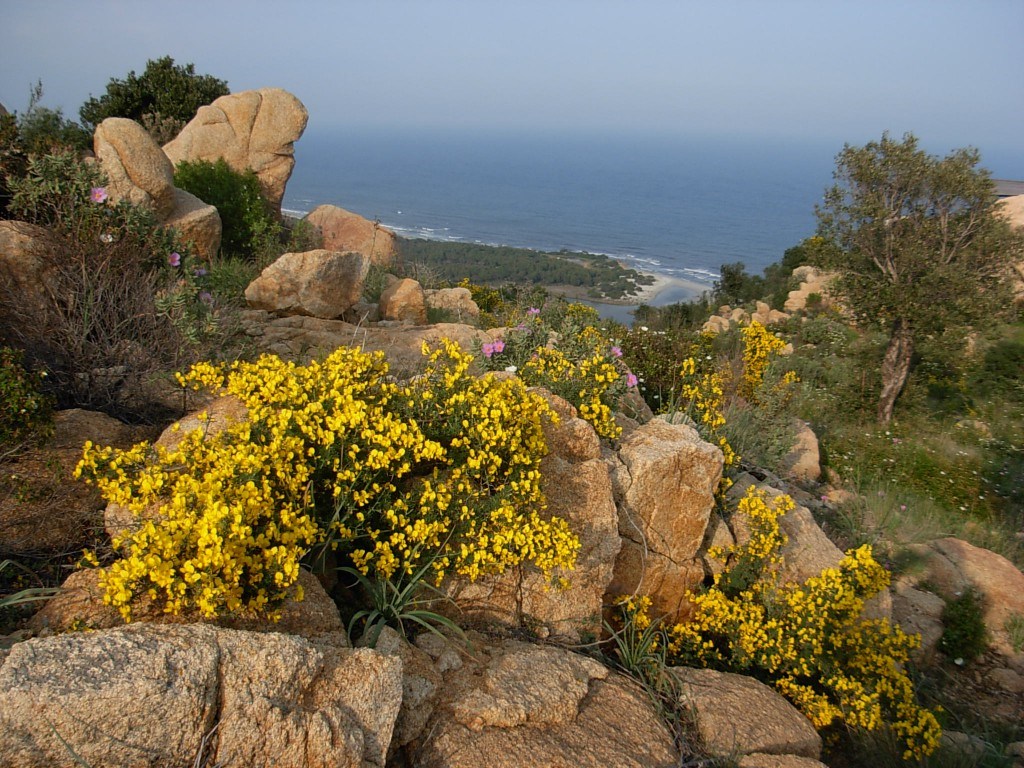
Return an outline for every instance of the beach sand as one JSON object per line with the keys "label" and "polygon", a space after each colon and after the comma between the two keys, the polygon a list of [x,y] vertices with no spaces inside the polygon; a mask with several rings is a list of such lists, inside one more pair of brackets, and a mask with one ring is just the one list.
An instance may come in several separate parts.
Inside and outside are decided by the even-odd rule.
{"label": "beach sand", "polygon": [[649,272],[642,272],[654,278],[654,284],[642,286],[640,291],[634,296],[614,303],[634,305],[645,304],[651,306],[664,306],[676,303],[689,301],[700,297],[702,293],[710,290],[709,286],[698,282],[677,277],[667,276]]}

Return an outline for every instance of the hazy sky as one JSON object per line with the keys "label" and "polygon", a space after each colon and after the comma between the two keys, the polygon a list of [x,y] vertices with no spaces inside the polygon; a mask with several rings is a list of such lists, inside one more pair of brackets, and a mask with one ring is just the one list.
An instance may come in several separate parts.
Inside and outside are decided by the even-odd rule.
{"label": "hazy sky", "polygon": [[712,134],[820,139],[861,143],[889,132],[914,131],[933,152],[969,144],[1020,158],[1024,151],[1024,2],[1020,0],[787,0],[650,1],[638,0],[375,0],[324,2],[241,0],[88,0],[0,0],[0,101],[11,110],[25,109],[31,83],[43,79],[45,106],[60,107],[72,118],[87,96],[102,94],[109,79],[144,70],[147,59],[166,55],[227,80],[232,91],[276,85],[294,92],[309,108],[311,133],[339,126],[366,127],[467,128],[480,131],[621,133],[696,136]]}

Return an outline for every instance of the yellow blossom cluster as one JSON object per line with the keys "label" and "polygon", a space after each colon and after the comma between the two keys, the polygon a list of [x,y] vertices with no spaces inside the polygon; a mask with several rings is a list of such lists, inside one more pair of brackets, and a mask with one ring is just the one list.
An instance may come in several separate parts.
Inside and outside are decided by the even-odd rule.
{"label": "yellow blossom cluster", "polygon": [[207,616],[242,610],[273,614],[297,579],[300,560],[315,546],[331,547],[363,572],[389,579],[410,574],[428,562],[438,582],[451,572],[473,578],[528,562],[546,572],[573,567],[580,543],[563,520],[545,515],[538,463],[546,452],[541,420],[555,418],[542,397],[529,392],[520,380],[468,376],[471,358],[453,342],[443,341],[435,351],[425,347],[427,373],[403,386],[390,379],[383,355],[342,347],[322,361],[301,366],[270,355],[225,367],[200,362],[178,380],[185,386],[234,396],[247,406],[247,418],[213,434],[203,427],[187,435],[171,450],[140,444],[126,451],[87,445],[77,472],[140,518],[140,526],[114,542],[121,557],[101,575],[107,601],[130,619],[132,598],[143,592],[163,600],[169,613],[195,606]]}
{"label": "yellow blossom cluster", "polygon": [[582,334],[574,340],[575,345],[584,345],[585,351],[579,358],[571,357],[559,349],[546,347],[537,349],[533,355],[519,370],[519,375],[527,385],[545,387],[574,405],[582,418],[592,425],[600,438],[615,439],[621,435],[621,428],[616,424],[612,407],[616,396],[622,389],[623,377],[608,349],[608,342],[597,332]]}
{"label": "yellow blossom cluster", "polygon": [[694,608],[691,620],[671,627],[666,634],[668,661],[752,674],[769,681],[807,715],[818,729],[840,722],[871,731],[886,726],[903,741],[905,760],[928,756],[938,746],[941,729],[933,713],[917,704],[913,685],[904,666],[920,638],[908,635],[885,619],[863,619],[864,602],[888,586],[888,573],[874,560],[868,545],[848,552],[837,568],[829,568],[799,584],[781,583],[778,574],[784,563],[780,552],[786,541],[776,521],[794,504],[786,495],[772,499],[752,487],[738,506],[750,523],[750,541],[712,553],[726,563],[712,587],[690,596]]}
{"label": "yellow blossom cluster", "polygon": [[[712,360],[711,349],[712,334],[701,334],[693,349],[693,354],[681,362],[679,400],[688,404],[687,408],[703,438],[716,443],[723,452],[724,466],[727,470],[739,464],[740,458],[721,431],[726,423],[725,410],[725,374],[707,361]],[[718,495],[722,497],[732,484],[732,480],[724,473],[718,489]]]}
{"label": "yellow blossom cluster", "polygon": [[752,402],[756,402],[758,390],[761,386],[771,358],[783,350],[785,342],[754,319],[741,331],[743,339],[743,374],[739,389],[740,394]]}

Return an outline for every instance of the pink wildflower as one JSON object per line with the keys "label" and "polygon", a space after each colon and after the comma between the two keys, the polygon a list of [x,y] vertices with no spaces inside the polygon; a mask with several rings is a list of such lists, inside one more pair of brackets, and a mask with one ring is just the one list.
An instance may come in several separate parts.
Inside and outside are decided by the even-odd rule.
{"label": "pink wildflower", "polygon": [[530,307],[527,311],[527,315],[529,315],[536,316],[540,314],[540,309],[534,307]]}
{"label": "pink wildflower", "polygon": [[631,388],[636,386],[638,382],[637,377],[633,373],[629,373],[626,378],[627,387]]}
{"label": "pink wildflower", "polygon": [[617,346],[613,346],[610,352],[613,357],[618,358],[622,357],[622,352],[621,348]]}
{"label": "pink wildflower", "polygon": [[494,353],[499,354],[504,350],[505,345],[503,339],[498,339],[493,342],[493,347]]}
{"label": "pink wildflower", "polygon": [[173,267],[176,267],[180,266],[181,260],[180,254],[176,252],[172,252],[168,257],[168,264]]}
{"label": "pink wildflower", "polygon": [[486,358],[490,358],[494,354],[495,350],[495,345],[492,343],[486,343],[482,345],[482,352]]}
{"label": "pink wildflower", "polygon": [[102,187],[95,187],[91,189],[90,198],[93,203],[102,204],[108,199],[108,194],[106,188]]}

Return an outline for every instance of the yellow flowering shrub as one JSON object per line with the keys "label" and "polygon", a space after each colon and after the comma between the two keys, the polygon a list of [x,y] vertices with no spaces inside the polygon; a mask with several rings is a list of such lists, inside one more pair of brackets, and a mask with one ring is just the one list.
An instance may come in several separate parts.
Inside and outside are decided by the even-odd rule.
{"label": "yellow flowering shrub", "polygon": [[760,322],[753,320],[741,330],[743,340],[743,374],[739,389],[740,394],[752,402],[757,402],[757,393],[762,383],[772,356],[777,355],[785,346],[785,342],[777,336],[768,331]]}
{"label": "yellow flowering shrub", "polygon": [[169,613],[196,606],[206,616],[242,610],[273,614],[298,579],[299,562],[316,546],[331,547],[363,573],[390,580],[411,574],[427,563],[438,582],[451,573],[474,578],[528,562],[547,573],[573,566],[580,542],[562,519],[545,516],[538,463],[546,452],[541,420],[556,418],[541,396],[528,392],[521,381],[467,375],[473,358],[447,339],[436,350],[424,346],[426,373],[404,386],[390,379],[384,355],[341,347],[323,361],[301,366],[270,355],[225,367],[202,362],[178,378],[184,386],[235,396],[248,407],[248,418],[212,436],[193,430],[172,451],[142,443],[126,451],[87,445],[77,473],[98,486],[107,500],[121,504],[140,517],[142,526],[113,543],[122,557],[102,572],[105,599],[130,620],[132,599],[143,591],[163,601]]}
{"label": "yellow flowering shrub", "polygon": [[[938,746],[941,729],[933,713],[917,704],[913,684],[904,668],[920,637],[908,635],[887,620],[861,618],[865,601],[888,586],[889,574],[874,560],[868,545],[848,552],[837,568],[829,568],[800,584],[782,584],[778,577],[786,538],[779,529],[778,518],[794,506],[788,495],[772,499],[752,487],[737,507],[750,521],[750,541],[710,553],[726,564],[711,587],[689,596],[694,608],[690,620],[665,630],[667,662],[715,668],[752,675],[769,683],[790,700],[820,729],[841,722],[870,731],[887,725],[903,742],[905,760],[930,755]],[[642,602],[626,605],[633,621],[650,622]]]}

